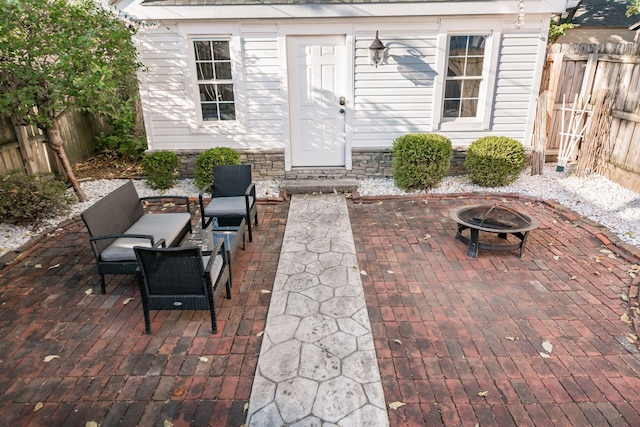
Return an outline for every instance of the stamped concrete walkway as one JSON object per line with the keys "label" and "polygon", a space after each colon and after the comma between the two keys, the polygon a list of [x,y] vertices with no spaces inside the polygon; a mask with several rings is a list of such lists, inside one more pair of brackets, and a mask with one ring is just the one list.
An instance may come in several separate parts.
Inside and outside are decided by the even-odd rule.
{"label": "stamped concrete walkway", "polygon": [[251,426],[278,426],[283,425],[306,426],[384,426],[389,424],[373,339],[358,266],[346,201],[342,195],[294,195],[292,199],[259,359],[250,399],[247,424]]}

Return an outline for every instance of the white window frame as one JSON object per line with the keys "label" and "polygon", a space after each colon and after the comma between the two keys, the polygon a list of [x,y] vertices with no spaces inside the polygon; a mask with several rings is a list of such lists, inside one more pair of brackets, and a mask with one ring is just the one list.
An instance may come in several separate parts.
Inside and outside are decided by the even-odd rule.
{"label": "white window frame", "polygon": [[[185,92],[191,103],[194,116],[195,127],[191,127],[191,134],[210,134],[214,132],[218,134],[234,135],[247,133],[246,116],[246,101],[244,83],[242,54],[240,37],[236,26],[221,26],[217,28],[221,33],[209,33],[211,26],[200,24],[187,24],[179,27],[179,31],[187,40],[186,46],[187,50],[186,55],[188,62],[185,72]],[[229,42],[235,107],[236,120],[203,120],[197,74],[194,41],[209,41],[212,40],[223,40]]]}
{"label": "white window frame", "polygon": [[[233,122],[237,120],[237,107],[235,97],[235,89],[233,67],[233,57],[231,54],[231,41],[227,38],[212,38],[206,39],[200,38],[196,38],[191,40],[193,51],[194,49],[194,62],[196,70],[195,78],[198,96],[198,103],[200,110],[200,120],[205,123],[214,122]],[[195,56],[195,42],[205,42],[209,43],[220,42],[225,42],[229,51],[229,66],[231,74],[231,79],[220,79],[218,78],[202,80],[198,80],[198,62]],[[207,120],[203,117],[202,110],[202,104],[206,102],[202,100],[200,93],[200,85],[204,84],[218,85],[227,84],[231,84],[233,93],[233,100],[234,116],[233,120],[226,120],[219,117],[222,115],[218,114],[218,120]],[[215,68],[216,58],[212,57],[212,59],[204,61],[201,60],[200,63],[212,63],[213,71],[215,74]],[[219,113],[220,105],[226,103],[219,99],[209,102],[215,104]]]}
{"label": "white window frame", "polygon": [[[496,21],[485,19],[468,20],[459,18],[457,19],[441,19],[438,40],[437,68],[438,72],[435,80],[433,129],[445,131],[489,130],[491,121],[492,107],[494,103],[497,66],[501,33],[496,27]],[[476,117],[444,117],[444,106],[445,90],[449,51],[449,41],[451,36],[486,36],[481,82],[479,92]]]}

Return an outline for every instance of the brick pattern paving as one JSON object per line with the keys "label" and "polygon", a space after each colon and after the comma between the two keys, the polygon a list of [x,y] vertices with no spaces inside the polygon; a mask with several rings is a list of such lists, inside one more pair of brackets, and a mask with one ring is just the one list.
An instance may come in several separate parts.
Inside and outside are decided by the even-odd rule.
{"label": "brick pattern paving", "polygon": [[[60,230],[34,243],[20,258],[0,272],[0,426],[32,425],[79,426],[92,420],[103,426],[163,425],[165,419],[177,426],[186,425],[239,426],[245,422],[244,404],[248,401],[262,339],[258,334],[263,330],[271,294],[260,292],[272,289],[289,207],[286,203],[259,206],[260,224],[253,242],[247,244],[246,252],[239,250],[234,261],[232,299],[218,302],[218,335],[212,335],[207,311],[152,311],[152,333],[146,336],[136,277],[131,275],[107,276],[107,295],[101,295],[93,257],[88,244],[88,234],[81,220],[71,220]],[[43,359],[49,355],[60,356],[46,364]]]}
{"label": "brick pattern paving", "polygon": [[[505,204],[536,217],[542,225],[530,233],[525,256],[521,259],[514,252],[480,252],[477,260],[467,256],[467,247],[455,238],[456,225],[448,216],[449,209],[465,204],[495,204],[499,199],[473,195],[458,197],[437,197],[411,200],[391,199],[365,204],[349,203],[353,232],[368,305],[387,403],[400,402],[407,404],[389,412],[391,426],[528,426],[640,425],[640,359],[636,344],[630,344],[625,337],[634,330],[619,319],[630,307],[620,296],[628,293],[633,279],[626,273],[637,258],[616,248],[597,226],[558,206],[512,197],[503,199]],[[545,340],[554,345],[550,352],[541,345]]]}

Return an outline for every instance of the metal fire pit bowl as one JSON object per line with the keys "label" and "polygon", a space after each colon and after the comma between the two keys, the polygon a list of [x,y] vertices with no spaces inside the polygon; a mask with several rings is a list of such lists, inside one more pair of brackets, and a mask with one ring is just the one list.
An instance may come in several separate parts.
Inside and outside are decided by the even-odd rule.
{"label": "metal fire pit bowl", "polygon": [[[468,256],[477,258],[479,249],[497,251],[509,251],[519,249],[521,259],[523,256],[527,238],[529,231],[538,228],[539,224],[536,219],[508,207],[497,204],[495,205],[486,205],[464,206],[456,208],[450,210],[449,214],[452,219],[458,223],[456,238],[469,245]],[[504,239],[505,243],[491,243],[479,241],[479,231],[497,233],[499,238]],[[508,233],[514,236],[520,240],[515,243],[508,242]],[[470,237],[463,236],[461,232],[470,228]]]}

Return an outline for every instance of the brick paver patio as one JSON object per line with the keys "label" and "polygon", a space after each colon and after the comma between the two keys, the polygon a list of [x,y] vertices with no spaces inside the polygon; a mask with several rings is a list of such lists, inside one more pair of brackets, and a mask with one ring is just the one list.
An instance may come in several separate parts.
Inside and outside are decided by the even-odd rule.
{"label": "brick paver patio", "polygon": [[[617,249],[599,228],[556,205],[504,199],[505,204],[539,219],[541,227],[530,233],[525,255],[521,260],[516,252],[480,252],[477,260],[467,256],[467,246],[454,239],[456,225],[448,216],[449,209],[465,204],[493,204],[502,199],[469,196],[397,200],[350,206],[351,222],[365,290],[387,402],[407,403],[388,413],[392,426],[571,426],[640,425],[640,359],[637,346],[626,339],[635,330],[620,320],[630,304],[637,305],[637,279],[631,287],[631,303],[624,302],[633,280],[627,272],[638,259],[627,252],[634,248]],[[549,352],[542,346],[545,340],[553,346]]]}
{"label": "brick paver patio", "polygon": [[[636,344],[629,342],[634,329],[619,318],[637,304],[638,281],[627,273],[637,261],[635,248],[610,243],[616,239],[595,225],[555,205],[507,198],[505,203],[538,218],[542,227],[530,233],[525,256],[518,259],[517,251],[504,253],[481,251],[477,259],[468,258],[465,245],[454,239],[455,225],[446,213],[459,204],[494,203],[483,196],[469,195],[462,197],[391,199],[375,203],[348,203],[364,288],[387,402],[406,404],[388,412],[392,426],[527,425],[640,425],[640,358]],[[245,252],[239,251],[235,261],[233,299],[219,303],[219,334],[211,335],[207,312],[152,312],[152,334],[146,336],[135,276],[113,276],[108,280],[106,295],[101,295],[86,231],[80,219],[67,222],[61,229],[29,246],[19,258],[0,271],[0,426],[30,425],[83,426],[90,420],[104,426],[196,425],[242,426],[262,338],[271,289],[275,275],[289,204],[259,206],[261,223]],[[60,356],[45,363],[46,355]]]}

